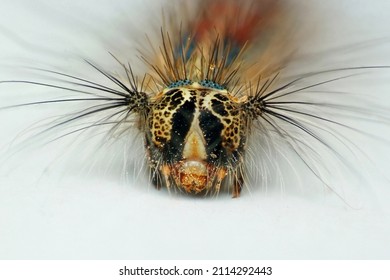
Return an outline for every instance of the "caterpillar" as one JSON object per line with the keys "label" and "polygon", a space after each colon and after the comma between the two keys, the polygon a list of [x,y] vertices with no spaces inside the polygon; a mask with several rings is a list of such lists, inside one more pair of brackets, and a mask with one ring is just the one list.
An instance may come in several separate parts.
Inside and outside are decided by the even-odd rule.
{"label": "caterpillar", "polygon": [[[180,8],[173,8],[163,13],[162,21],[154,34],[141,41],[139,55],[143,64],[140,68],[146,69],[144,74],[138,75],[141,71],[118,57],[113,50],[108,54],[122,68],[121,75],[101,66],[96,62],[85,58],[85,65],[101,76],[95,81],[71,72],[46,69],[40,71],[54,78],[52,82],[41,82],[37,80],[2,80],[0,84],[27,84],[33,87],[48,88],[82,95],[19,104],[11,107],[39,106],[58,103],[70,105],[81,102],[86,106],[70,115],[60,117],[44,129],[45,133],[63,129],[59,137],[70,136],[88,130],[108,127],[107,136],[127,137],[130,127],[135,128],[143,140],[146,160],[152,182],[158,189],[163,188],[196,195],[217,195],[224,189],[234,197],[238,197],[252,175],[249,171],[256,173],[266,181],[270,169],[278,168],[277,160],[284,160],[294,169],[294,159],[298,159],[320,182],[330,189],[334,188],[328,179],[332,174],[331,167],[322,164],[323,159],[329,158],[354,173],[358,173],[340,151],[339,145],[353,151],[353,145],[345,134],[350,133],[369,135],[367,131],[351,125],[338,119],[361,119],[368,122],[379,122],[388,123],[386,109],[373,105],[377,109],[369,110],[360,105],[354,105],[354,95],[325,87],[367,72],[386,72],[389,67],[385,64],[374,64],[335,66],[298,73],[287,70],[298,62],[317,60],[299,55],[300,34],[296,22],[298,13],[293,9],[288,1],[224,1],[220,0],[206,1],[200,0],[193,4],[180,2]],[[364,101],[365,107],[371,104],[367,97]],[[292,153],[293,159],[289,159],[286,150]]]}

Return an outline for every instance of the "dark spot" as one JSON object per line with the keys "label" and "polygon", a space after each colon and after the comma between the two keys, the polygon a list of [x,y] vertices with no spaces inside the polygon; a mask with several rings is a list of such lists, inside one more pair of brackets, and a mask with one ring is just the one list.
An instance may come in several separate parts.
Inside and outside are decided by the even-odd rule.
{"label": "dark spot", "polygon": [[239,110],[232,110],[230,111],[229,111],[231,116],[237,116],[239,112],[237,111]]}
{"label": "dark spot", "polygon": [[156,141],[157,141],[161,143],[164,143],[166,139],[165,137],[157,136],[155,137]]}
{"label": "dark spot", "polygon": [[164,94],[165,97],[167,97],[171,96],[180,91],[179,89],[173,89],[169,91]]}
{"label": "dark spot", "polygon": [[232,111],[234,108],[231,104],[227,103],[226,108],[227,110]]}
{"label": "dark spot", "polygon": [[170,105],[169,106],[171,109],[168,110],[172,110],[179,106],[183,101],[184,99],[182,91],[178,91],[171,95],[170,101]]}
{"label": "dark spot", "polygon": [[220,94],[215,94],[215,96],[214,94],[215,98],[219,99],[221,101],[227,101],[230,99],[224,95]]}
{"label": "dark spot", "polygon": [[212,100],[212,107],[213,111],[222,116],[228,116],[228,113],[225,109],[225,105],[221,102],[216,100]]}

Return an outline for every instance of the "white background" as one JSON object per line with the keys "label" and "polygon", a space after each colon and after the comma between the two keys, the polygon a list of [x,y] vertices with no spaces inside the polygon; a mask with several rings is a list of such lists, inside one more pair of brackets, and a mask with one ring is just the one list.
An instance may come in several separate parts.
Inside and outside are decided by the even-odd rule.
{"label": "white background", "polygon": [[[94,140],[71,136],[41,147],[35,144],[26,147],[10,157],[10,143],[39,119],[58,115],[57,109],[66,112],[67,106],[44,106],[0,111],[2,161],[0,167],[0,259],[388,259],[390,255],[390,184],[385,175],[372,170],[379,170],[387,174],[389,154],[385,144],[373,140],[359,143],[376,165],[372,167],[368,162],[358,165],[367,181],[359,185],[344,183],[343,190],[349,195],[343,200],[331,192],[323,191],[319,182],[305,181],[309,171],[297,169],[303,182],[301,187],[290,186],[290,176],[285,174],[283,191],[277,183],[265,190],[260,185],[253,185],[250,192],[245,189],[239,199],[231,199],[227,194],[214,198],[194,198],[155,190],[148,182],[147,176],[140,172],[143,153],[142,140],[132,144],[132,139],[122,139],[95,152]],[[145,38],[144,33],[159,31],[160,1],[82,1],[78,4],[74,1],[30,1],[16,0],[7,4],[1,3],[0,35],[1,45],[0,80],[37,77],[17,69],[28,66],[59,70],[89,77],[88,68],[82,65],[82,58],[89,58],[106,67],[116,65],[106,52],[110,51],[139,66],[136,48],[142,48]],[[364,46],[351,48],[358,58],[361,52],[367,65],[390,65],[388,21],[390,9],[388,1],[369,1],[347,0],[305,4],[311,8],[300,19],[306,28],[312,27],[313,36],[301,41],[303,48],[312,51],[362,42]],[[36,100],[41,89],[25,85],[0,84],[1,106]],[[365,85],[368,94],[386,93],[390,83],[384,84],[385,79],[380,79]],[[374,123],[367,129],[389,140],[389,132]],[[126,174],[122,166],[124,157],[135,158],[134,165],[130,163]],[[349,53],[336,48],[331,55],[334,61]],[[382,107],[390,104],[390,97],[380,96]],[[318,62],[331,67],[332,62],[324,61]]]}

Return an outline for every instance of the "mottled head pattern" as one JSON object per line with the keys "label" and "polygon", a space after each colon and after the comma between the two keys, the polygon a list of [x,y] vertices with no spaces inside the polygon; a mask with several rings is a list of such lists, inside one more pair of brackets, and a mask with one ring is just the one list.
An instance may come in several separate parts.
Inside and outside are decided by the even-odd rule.
{"label": "mottled head pattern", "polygon": [[187,192],[196,194],[201,193],[216,192],[220,190],[223,181],[228,174],[232,176],[235,191],[237,196],[241,185],[241,175],[238,171],[243,162],[243,155],[246,138],[245,118],[242,112],[240,102],[225,90],[204,87],[197,83],[181,87],[168,88],[154,98],[150,107],[150,113],[147,120],[146,146],[152,168],[157,171],[156,184],[170,188],[172,186],[179,187]]}

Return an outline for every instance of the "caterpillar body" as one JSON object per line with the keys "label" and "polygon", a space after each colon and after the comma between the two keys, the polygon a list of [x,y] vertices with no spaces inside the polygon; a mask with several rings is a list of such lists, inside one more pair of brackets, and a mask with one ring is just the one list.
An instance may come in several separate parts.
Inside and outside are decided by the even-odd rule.
{"label": "caterpillar body", "polygon": [[[102,68],[90,60],[85,60],[92,70],[102,75],[112,86],[68,73],[50,70],[46,72],[66,80],[69,85],[22,80],[4,81],[0,83],[24,83],[84,94],[82,98],[67,98],[26,103],[21,106],[56,103],[89,102],[98,102],[54,123],[48,130],[59,128],[77,121],[105,114],[90,125],[74,130],[71,134],[103,125],[111,126],[109,133],[119,131],[131,123],[135,125],[144,139],[144,147],[151,180],[157,188],[173,189],[196,195],[210,194],[215,196],[224,188],[237,198],[248,180],[248,161],[254,161],[248,155],[258,148],[269,161],[274,161],[267,149],[275,143],[284,145],[297,156],[316,178],[331,188],[321,170],[322,152],[329,154],[341,163],[345,160],[334,146],[332,140],[345,145],[341,130],[348,130],[358,133],[364,132],[338,120],[337,115],[351,117],[364,115],[362,108],[337,101],[337,92],[320,92],[322,87],[365,71],[387,70],[387,65],[365,65],[329,68],[296,75],[284,75],[285,68],[295,60],[300,41],[295,37],[294,14],[286,1],[254,0],[244,2],[215,0],[205,1],[200,0],[194,5],[184,5],[164,14],[159,44],[140,50],[140,56],[147,69],[141,80],[134,72],[140,72],[118,58],[112,53],[112,57],[121,65],[124,75],[118,75]],[[370,120],[378,118],[387,123],[387,118],[378,111],[370,111],[372,119],[366,114],[364,118]],[[265,173],[268,166],[256,168]]]}

